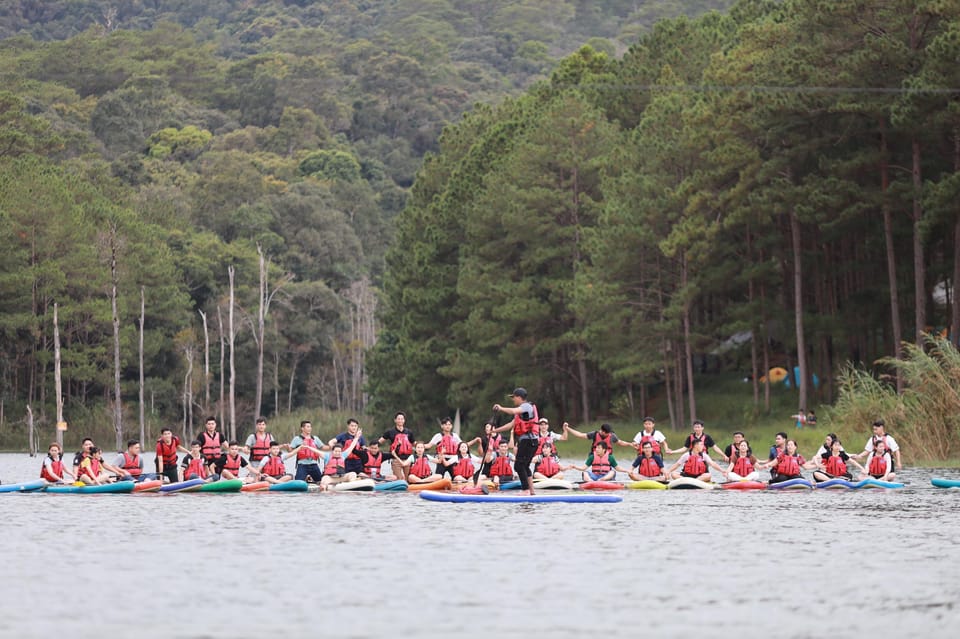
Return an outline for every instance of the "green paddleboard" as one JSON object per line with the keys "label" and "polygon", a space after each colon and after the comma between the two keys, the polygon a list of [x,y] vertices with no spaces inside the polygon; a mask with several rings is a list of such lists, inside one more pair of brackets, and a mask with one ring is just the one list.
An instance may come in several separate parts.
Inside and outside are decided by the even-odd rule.
{"label": "green paddleboard", "polygon": [[204,484],[199,488],[199,492],[239,492],[243,485],[243,481],[238,479],[233,480],[222,480]]}

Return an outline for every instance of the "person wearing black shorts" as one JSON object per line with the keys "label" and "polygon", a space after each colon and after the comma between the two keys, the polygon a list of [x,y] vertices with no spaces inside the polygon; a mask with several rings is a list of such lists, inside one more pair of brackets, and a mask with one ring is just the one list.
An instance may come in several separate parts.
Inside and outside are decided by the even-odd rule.
{"label": "person wearing black shorts", "polygon": [[538,429],[538,414],[535,405],[527,401],[527,391],[521,387],[517,387],[510,396],[514,404],[514,407],[506,407],[496,404],[492,407],[494,411],[514,415],[513,427],[516,444],[516,453],[514,469],[521,483],[521,488],[529,494],[534,494],[531,466],[539,444]]}

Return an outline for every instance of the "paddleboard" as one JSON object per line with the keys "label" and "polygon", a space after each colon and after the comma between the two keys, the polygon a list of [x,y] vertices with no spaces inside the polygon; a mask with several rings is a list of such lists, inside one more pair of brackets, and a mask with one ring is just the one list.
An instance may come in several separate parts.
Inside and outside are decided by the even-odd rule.
{"label": "paddleboard", "polygon": [[160,492],[164,493],[193,492],[199,490],[205,483],[203,479],[193,479],[180,482],[167,484],[160,487]]}
{"label": "paddleboard", "polygon": [[482,486],[477,486],[467,485],[459,488],[458,492],[461,494],[470,495],[476,495],[487,494],[488,491],[489,490]]}
{"label": "paddleboard", "polygon": [[662,490],[667,488],[667,484],[654,480],[648,480],[643,480],[635,481],[626,485],[627,489],[642,490]]}
{"label": "paddleboard", "polygon": [[271,483],[264,481],[259,482],[255,482],[243,485],[240,492],[265,492],[269,490]]}
{"label": "paddleboard", "polygon": [[157,492],[163,484],[163,480],[148,480],[146,481],[138,482],[134,487],[133,492],[137,493],[144,492]]}
{"label": "paddleboard", "polygon": [[442,478],[442,479],[426,483],[410,483],[407,488],[408,491],[437,490],[449,490],[452,486],[452,481],[447,477]]}
{"label": "paddleboard", "polygon": [[226,493],[239,492],[243,486],[243,481],[239,479],[235,479],[231,480],[220,480],[203,484],[200,488],[198,492]]}
{"label": "paddleboard", "polygon": [[506,482],[499,485],[499,490],[503,491],[508,490],[516,490],[521,488],[521,482],[518,480],[514,480],[512,481]]}
{"label": "paddleboard", "polygon": [[712,489],[716,488],[716,484],[709,482],[705,482],[695,478],[683,477],[670,481],[667,487],[670,489]]}
{"label": "paddleboard", "polygon": [[408,484],[405,480],[399,479],[397,480],[377,483],[374,489],[375,491],[384,492],[399,492],[407,490]]}
{"label": "paddleboard", "polygon": [[290,480],[285,482],[270,484],[269,491],[272,492],[304,492],[308,491],[308,482],[301,480]]}
{"label": "paddleboard", "polygon": [[861,489],[869,488],[884,489],[899,489],[904,487],[904,483],[883,481],[871,478],[868,478],[855,483],[854,488]]}
{"label": "paddleboard", "polygon": [[45,492],[56,494],[100,494],[123,493],[129,493],[133,491],[135,482],[131,481],[125,481],[99,485],[80,486],[72,485],[55,485],[47,486]]}
{"label": "paddleboard", "polygon": [[43,479],[37,479],[37,480],[12,484],[0,485],[0,493],[31,492],[44,489],[47,485],[47,481]]}
{"label": "paddleboard", "polygon": [[373,479],[360,479],[348,482],[343,482],[331,485],[330,490],[337,492],[364,491],[372,491],[375,489],[376,483]]}
{"label": "paddleboard", "polygon": [[609,481],[588,481],[580,484],[580,488],[586,490],[620,490],[625,488],[624,483]]}
{"label": "paddleboard", "polygon": [[756,481],[732,481],[724,483],[720,484],[721,489],[734,490],[762,490],[767,488],[767,483]]}
{"label": "paddleboard", "polygon": [[942,478],[932,478],[931,482],[934,487],[943,488],[960,488],[960,480],[954,480]]}
{"label": "paddleboard", "polygon": [[430,501],[457,503],[547,503],[555,502],[566,503],[613,503],[622,501],[621,497],[613,495],[599,494],[566,493],[525,495],[497,493],[486,495],[463,494],[454,492],[440,492],[427,490],[420,492],[420,497]]}
{"label": "paddleboard", "polygon": [[855,488],[855,484],[843,478],[833,478],[826,481],[814,484],[816,489],[850,489]]}
{"label": "paddleboard", "polygon": [[808,480],[801,477],[792,479],[781,482],[773,483],[768,485],[769,489],[785,490],[786,489],[809,489],[813,488],[813,484]]}
{"label": "paddleboard", "polygon": [[560,479],[542,479],[540,480],[534,480],[534,486],[536,490],[570,490],[574,488],[573,483],[569,481]]}

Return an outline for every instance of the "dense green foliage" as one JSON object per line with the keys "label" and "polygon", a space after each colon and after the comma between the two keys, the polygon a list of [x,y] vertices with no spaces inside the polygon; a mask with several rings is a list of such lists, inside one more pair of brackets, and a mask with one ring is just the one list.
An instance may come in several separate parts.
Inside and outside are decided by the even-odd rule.
{"label": "dense green foliage", "polygon": [[[960,278],[960,4],[936,1],[742,0],[729,13],[660,22],[619,60],[589,46],[566,58],[546,81],[495,107],[475,109],[442,135],[439,149],[420,170],[386,261],[384,331],[372,357],[371,389],[380,408],[401,404],[433,416],[457,405],[479,420],[508,389],[522,384],[551,416],[588,421],[595,413],[633,415],[647,408],[647,391],[656,387],[675,426],[697,414],[695,376],[724,367],[753,378],[756,411],[764,411],[763,371],[775,366],[802,369],[801,407],[808,408],[833,401],[835,376],[846,360],[867,365],[896,353],[900,340],[917,341],[923,330],[952,328],[952,339],[960,338],[954,305]],[[727,342],[731,335],[753,335],[739,347]]]}
{"label": "dense green foliage", "polygon": [[[515,0],[492,3],[458,0],[196,1],[174,0],[11,0],[0,3],[0,222],[6,244],[0,262],[0,439],[22,443],[22,418],[29,404],[46,439],[54,412],[52,307],[59,304],[66,420],[104,434],[112,414],[114,365],[110,290],[118,285],[121,395],[127,433],[136,432],[140,290],[144,293],[145,400],[151,426],[193,421],[214,410],[229,420],[220,390],[231,353],[219,343],[228,329],[228,267],[236,268],[237,422],[249,423],[258,404],[268,416],[306,406],[357,412],[366,408],[364,351],[374,342],[377,294],[394,225],[425,153],[436,150],[441,129],[475,104],[498,102],[548,75],[559,58],[586,43],[615,56],[659,18],[729,6],[728,0],[697,3],[565,0]],[[265,294],[271,302],[260,333],[259,248],[268,263]],[[554,332],[556,340],[571,340],[574,317],[567,312]],[[264,371],[262,405],[255,399],[261,351]],[[557,104],[556,118],[582,103]],[[420,388],[433,378],[410,376],[409,383]],[[562,257],[543,255],[544,263],[561,267]],[[384,411],[408,404],[402,388],[395,403]],[[544,130],[538,145],[555,145]],[[554,307],[562,308],[564,292],[557,291]],[[435,306],[419,309],[428,315],[444,311]]]}

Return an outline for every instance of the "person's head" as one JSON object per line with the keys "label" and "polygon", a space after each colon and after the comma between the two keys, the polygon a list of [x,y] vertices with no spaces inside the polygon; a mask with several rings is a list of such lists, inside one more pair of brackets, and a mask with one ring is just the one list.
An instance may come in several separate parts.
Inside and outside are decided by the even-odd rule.
{"label": "person's head", "polygon": [[442,419],[440,424],[441,432],[445,434],[449,434],[453,428],[453,424],[451,419],[447,417]]}
{"label": "person's head", "polygon": [[796,440],[790,439],[786,439],[785,449],[788,455],[793,455],[797,453],[798,447]]}
{"label": "person's head", "polygon": [[594,452],[601,455],[605,454],[607,451],[607,447],[605,443],[601,441],[595,445]]}
{"label": "person's head", "polygon": [[375,455],[379,453],[380,449],[379,441],[375,439],[368,443],[367,450],[371,453]]}
{"label": "person's head", "polygon": [[737,445],[737,450],[740,457],[745,457],[749,456],[750,452],[750,447],[748,442],[746,439],[742,439]]}
{"label": "person's head", "polygon": [[425,452],[425,444],[421,441],[417,441],[414,445],[414,451],[417,456],[423,456]]}
{"label": "person's head", "polygon": [[397,412],[394,418],[394,422],[397,429],[402,431],[404,427],[406,419],[405,413],[401,412]]}
{"label": "person's head", "polygon": [[256,432],[261,434],[265,432],[266,428],[266,419],[263,417],[257,417],[255,424],[255,428]]}
{"label": "person's head", "polygon": [[275,441],[271,441],[269,445],[269,454],[272,456],[278,456],[280,453],[280,446],[279,442]]}
{"label": "person's head", "polygon": [[878,419],[873,422],[872,426],[873,432],[875,436],[880,436],[884,435],[885,423],[883,419]]}
{"label": "person's head", "polygon": [[649,458],[653,456],[653,447],[651,441],[645,441],[642,446],[642,452],[643,456]]}
{"label": "person's head", "polygon": [[501,441],[498,447],[498,451],[500,455],[506,455],[508,452],[509,445],[507,441]]}
{"label": "person's head", "polygon": [[193,441],[190,445],[190,452],[193,457],[199,457],[201,450],[201,443],[198,441]]}
{"label": "person's head", "polygon": [[217,422],[215,417],[211,416],[206,418],[205,425],[206,430],[212,433],[217,427]]}
{"label": "person's head", "polygon": [[57,442],[52,442],[48,448],[48,454],[54,459],[59,459],[62,455],[62,450],[60,446]]}
{"label": "person's head", "polygon": [[874,450],[876,456],[882,456],[886,451],[886,444],[884,438],[881,437],[874,440]]}
{"label": "person's head", "polygon": [[541,456],[546,457],[553,455],[553,445],[549,442],[544,442],[541,448]]}
{"label": "person's head", "polygon": [[332,446],[331,453],[332,457],[337,458],[341,457],[343,448],[341,443],[337,442]]}
{"label": "person's head", "polygon": [[484,434],[489,436],[489,435],[493,434],[494,430],[495,430],[496,426],[492,421],[487,421],[484,425]]}
{"label": "person's head", "polygon": [[90,456],[96,459],[100,459],[102,455],[102,453],[101,449],[94,446],[89,449],[89,452]]}
{"label": "person's head", "polygon": [[655,427],[655,421],[653,417],[649,416],[644,417],[643,423],[643,427],[644,431],[648,433],[652,433]]}
{"label": "person's head", "polygon": [[308,420],[303,420],[300,424],[301,435],[309,436],[312,432],[312,423]]}
{"label": "person's head", "polygon": [[837,439],[837,435],[834,433],[828,433],[824,439],[823,446],[829,451],[832,447],[833,442]]}
{"label": "person's head", "polygon": [[692,443],[691,452],[699,454],[703,452],[704,448],[704,442],[702,438],[696,438]]}
{"label": "person's head", "polygon": [[132,455],[136,455],[140,454],[141,447],[139,440],[133,439],[127,440],[127,449],[128,453]]}
{"label": "person's head", "polygon": [[840,439],[834,436],[830,444],[830,451],[834,454],[838,454],[842,449],[842,445]]}
{"label": "person's head", "polygon": [[736,430],[733,434],[733,442],[735,449],[745,438],[744,433]]}
{"label": "person's head", "polygon": [[229,455],[234,456],[234,457],[239,454],[239,442],[235,440],[231,440],[228,445],[228,451]]}
{"label": "person's head", "polygon": [[613,431],[612,426],[608,423],[603,423],[600,427],[600,431],[607,435],[611,434]]}
{"label": "person's head", "polygon": [[90,450],[94,447],[94,443],[92,439],[87,437],[82,440],[81,449],[89,454]]}
{"label": "person's head", "polygon": [[775,444],[777,448],[783,448],[787,440],[788,435],[784,432],[778,432],[775,436]]}
{"label": "person's head", "polygon": [[356,435],[357,431],[359,428],[359,422],[355,418],[351,418],[347,420],[347,432],[351,435]]}
{"label": "person's head", "polygon": [[692,425],[693,433],[699,437],[704,431],[704,426],[703,422],[699,420],[695,420]]}
{"label": "person's head", "polygon": [[470,456],[470,450],[469,445],[465,442],[461,442],[458,446],[458,456],[461,458],[465,458]]}
{"label": "person's head", "polygon": [[511,397],[515,406],[519,406],[526,401],[527,397],[527,392],[525,388],[521,387],[516,387],[511,395]]}
{"label": "person's head", "polygon": [[172,429],[165,427],[161,431],[161,439],[166,443],[171,443],[173,436]]}
{"label": "person's head", "polygon": [[541,434],[545,434],[549,432],[549,422],[547,418],[541,417],[538,422],[539,430]]}

